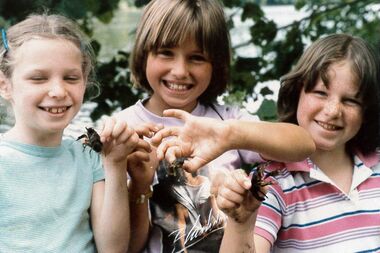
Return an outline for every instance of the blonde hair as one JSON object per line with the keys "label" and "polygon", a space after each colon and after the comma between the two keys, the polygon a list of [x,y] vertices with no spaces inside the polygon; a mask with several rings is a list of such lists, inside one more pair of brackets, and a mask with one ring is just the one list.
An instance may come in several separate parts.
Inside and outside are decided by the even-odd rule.
{"label": "blonde hair", "polygon": [[148,54],[151,52],[156,53],[159,48],[164,47],[172,47],[177,46],[184,42],[187,38],[194,38],[197,45],[210,59],[213,69],[212,78],[208,87],[204,93],[200,96],[199,100],[204,103],[213,102],[217,96],[223,93],[226,89],[229,78],[230,52],[230,39],[222,5],[218,0],[152,0],[144,9],[137,31],[135,44],[131,54],[130,66],[132,81],[137,87],[141,87],[149,92],[153,92],[146,77],[146,65]]}
{"label": "blonde hair", "polygon": [[99,85],[95,82],[95,73],[94,69],[95,59],[94,53],[89,39],[81,30],[75,22],[61,15],[54,14],[50,15],[46,14],[32,14],[22,21],[10,27],[7,31],[8,50],[4,46],[4,42],[0,49],[1,54],[0,57],[0,69],[7,78],[11,78],[14,67],[14,53],[26,42],[35,38],[64,39],[70,41],[76,45],[80,50],[82,54],[82,67],[83,73],[87,81],[87,87]]}

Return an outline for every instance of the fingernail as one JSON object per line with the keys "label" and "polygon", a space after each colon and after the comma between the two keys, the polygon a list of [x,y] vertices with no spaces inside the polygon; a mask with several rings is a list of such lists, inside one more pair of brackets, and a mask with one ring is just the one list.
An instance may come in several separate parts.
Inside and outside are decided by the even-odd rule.
{"label": "fingernail", "polygon": [[251,187],[251,182],[249,180],[245,180],[244,183],[244,185],[246,189],[250,189]]}

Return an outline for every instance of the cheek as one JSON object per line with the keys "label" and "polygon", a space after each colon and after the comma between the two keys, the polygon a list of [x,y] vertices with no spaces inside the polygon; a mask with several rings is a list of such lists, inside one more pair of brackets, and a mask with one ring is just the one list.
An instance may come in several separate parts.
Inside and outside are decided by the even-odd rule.
{"label": "cheek", "polygon": [[355,129],[357,133],[361,127],[361,126],[363,122],[363,115],[362,110],[356,110],[354,109],[349,112],[345,114],[349,116],[347,118],[349,122],[347,123],[349,124]]}
{"label": "cheek", "polygon": [[297,108],[297,119],[298,125],[302,126],[305,120],[306,115],[308,114],[309,102],[308,100],[307,102],[307,96],[305,93],[301,92],[298,103]]}
{"label": "cheek", "polygon": [[165,66],[165,62],[161,60],[157,57],[151,54],[149,54],[146,61],[146,65],[145,69],[148,76],[148,73],[153,73],[157,71]]}
{"label": "cheek", "polygon": [[87,86],[84,84],[79,85],[78,83],[78,85],[74,85],[69,87],[67,91],[71,98],[78,104],[82,104],[84,99],[84,97],[86,90]]}
{"label": "cheek", "polygon": [[[197,69],[193,69],[193,71],[191,71],[193,75],[193,77],[196,77],[197,79],[198,84],[202,84],[202,85],[203,91],[207,89],[211,82],[213,71],[211,64],[207,64],[202,66]],[[216,83],[214,83],[214,85],[219,85]]]}

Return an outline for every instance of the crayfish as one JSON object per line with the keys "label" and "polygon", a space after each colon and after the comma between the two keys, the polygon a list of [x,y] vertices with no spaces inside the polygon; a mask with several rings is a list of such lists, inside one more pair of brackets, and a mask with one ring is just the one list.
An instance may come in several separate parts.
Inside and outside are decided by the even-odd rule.
{"label": "crayfish", "polygon": [[85,138],[83,145],[84,149],[87,146],[91,148],[93,150],[98,153],[101,152],[103,145],[103,143],[101,142],[99,134],[92,128],[91,127],[89,128],[86,127],[86,134],[84,134],[78,137],[77,140],[77,141],[83,138]]}
{"label": "crayfish", "polygon": [[186,159],[185,157],[181,157],[176,159],[170,164],[165,166],[167,175],[165,176],[167,177],[173,180],[174,180],[175,183],[178,183],[183,184],[187,182],[186,176],[184,171],[182,167]]}
{"label": "crayfish", "polygon": [[265,172],[265,169],[268,164],[269,163],[263,163],[253,167],[253,168],[249,165],[244,165],[243,168],[246,172],[247,174],[252,172],[251,185],[250,191],[255,198],[260,201],[264,200],[266,195],[261,189],[261,187],[274,184],[274,182],[270,181],[265,181],[268,177],[277,175],[279,171]]}

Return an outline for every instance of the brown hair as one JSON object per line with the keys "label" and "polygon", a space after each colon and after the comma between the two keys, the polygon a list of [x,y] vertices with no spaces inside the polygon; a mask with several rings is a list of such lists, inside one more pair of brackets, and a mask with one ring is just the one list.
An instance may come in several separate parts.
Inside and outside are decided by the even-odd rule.
{"label": "brown hair", "polygon": [[318,78],[321,78],[324,84],[328,87],[329,79],[327,72],[332,64],[344,61],[350,62],[352,72],[359,86],[359,92],[357,95],[363,97],[363,123],[357,135],[348,142],[347,146],[350,150],[357,149],[364,153],[372,152],[379,146],[380,140],[380,109],[379,72],[379,63],[375,51],[363,39],[346,34],[332,34],[316,41],[305,51],[294,68],[287,74],[281,78],[281,86],[277,106],[280,121],[298,124],[297,119],[297,110],[300,93],[303,88],[306,92],[310,92],[316,85]]}
{"label": "brown hair", "polygon": [[182,43],[190,36],[195,39],[198,47],[209,56],[213,69],[212,77],[209,85],[205,92],[199,97],[199,101],[205,103],[213,102],[217,96],[222,94],[226,89],[229,78],[230,54],[230,43],[228,30],[222,6],[218,0],[152,0],[145,8],[140,22],[137,31],[135,44],[131,54],[130,67],[132,75],[132,81],[137,87],[141,87],[149,92],[153,92],[146,77],[146,63],[149,52],[155,52],[162,47],[173,47]]}

